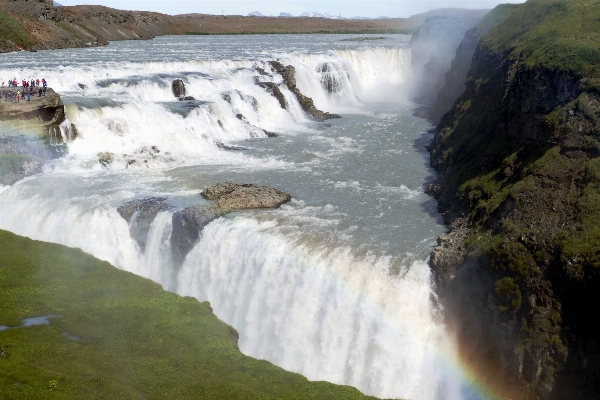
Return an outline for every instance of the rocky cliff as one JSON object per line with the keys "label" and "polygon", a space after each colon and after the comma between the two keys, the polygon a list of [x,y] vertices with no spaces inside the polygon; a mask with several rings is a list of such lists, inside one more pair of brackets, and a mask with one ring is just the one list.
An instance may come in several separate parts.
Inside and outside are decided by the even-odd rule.
{"label": "rocky cliff", "polygon": [[[512,398],[575,399],[599,398],[600,392],[600,299],[595,293],[600,287],[600,39],[600,4],[559,0],[555,1],[531,1],[506,11],[506,17],[476,44],[463,93],[437,126],[435,138],[430,148],[432,165],[439,171],[439,179],[428,189],[439,200],[439,207],[452,231],[440,239],[431,261],[441,299],[446,308],[448,322],[460,339],[462,356],[497,390]],[[463,43],[474,41],[468,35]],[[454,64],[470,62],[457,59]]]}

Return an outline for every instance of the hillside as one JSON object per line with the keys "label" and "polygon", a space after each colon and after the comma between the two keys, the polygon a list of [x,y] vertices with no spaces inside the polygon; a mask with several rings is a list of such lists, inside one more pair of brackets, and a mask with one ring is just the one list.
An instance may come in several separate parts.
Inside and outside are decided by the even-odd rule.
{"label": "hillside", "polygon": [[299,374],[290,373],[265,361],[253,359],[242,354],[237,347],[238,334],[234,329],[217,319],[208,303],[164,291],[158,284],[117,269],[80,251],[53,244],[38,242],[0,231],[0,359],[0,398],[5,399],[222,399],[369,399],[354,388],[323,382],[310,382]]}
{"label": "hillside", "polygon": [[[440,240],[431,260],[438,286],[448,311],[448,319],[462,340],[465,357],[480,370],[522,383],[513,387],[518,398],[569,399],[598,398],[600,391],[600,333],[596,320],[600,317],[600,301],[596,293],[600,285],[600,52],[600,3],[564,0],[550,1],[530,1],[509,11],[476,45],[463,94],[441,120],[431,150],[432,164],[439,172],[439,179],[429,190],[439,200],[439,207],[452,231]],[[456,58],[452,67],[470,60]]]}
{"label": "hillside", "polygon": [[335,20],[320,18],[287,18],[224,16],[193,14],[173,16],[150,12],[126,11],[91,5],[66,7],[55,7],[50,0],[35,1],[17,0],[0,2],[0,52],[15,51],[23,49],[53,49],[102,45],[114,40],[142,40],[164,35],[201,34],[283,33],[391,33],[408,32],[419,25],[421,21],[406,19],[393,19],[360,21],[356,20]]}

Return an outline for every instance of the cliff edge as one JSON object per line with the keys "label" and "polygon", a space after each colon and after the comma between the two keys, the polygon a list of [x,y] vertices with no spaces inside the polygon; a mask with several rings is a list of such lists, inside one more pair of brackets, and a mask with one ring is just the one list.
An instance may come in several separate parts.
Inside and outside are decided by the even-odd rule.
{"label": "cliff edge", "polygon": [[600,286],[600,44],[600,2],[552,1],[531,1],[511,8],[495,27],[478,40],[471,60],[457,59],[454,64],[467,63],[470,67],[464,92],[442,118],[430,149],[432,166],[438,170],[439,178],[428,190],[437,198],[445,221],[452,229],[449,235],[439,238],[431,263],[441,300],[446,307],[448,323],[456,333],[462,346],[461,353],[500,392],[514,398],[587,399],[600,397],[600,298],[596,293]]}

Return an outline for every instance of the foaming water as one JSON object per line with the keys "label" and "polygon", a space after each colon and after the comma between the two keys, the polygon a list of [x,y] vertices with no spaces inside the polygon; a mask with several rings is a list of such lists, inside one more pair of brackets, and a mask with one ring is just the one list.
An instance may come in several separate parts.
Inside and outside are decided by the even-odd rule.
{"label": "foaming water", "polygon": [[312,247],[303,243],[294,243],[274,233],[275,223],[259,222],[253,219],[221,219],[205,229],[200,242],[187,258],[177,280],[177,292],[210,301],[219,316],[245,334],[240,339],[241,350],[316,380],[324,380],[356,386],[365,392],[383,397],[398,397],[416,399],[460,399],[460,383],[444,373],[440,350],[446,339],[443,328],[434,322],[430,302],[430,271],[426,262],[416,262],[398,275],[391,275],[391,260],[387,257],[366,257],[357,259],[349,248]]}
{"label": "foaming water", "polygon": [[[408,37],[399,35],[380,43],[339,42],[343,35],[250,36],[222,37],[168,37],[146,42],[123,42],[100,48],[4,55],[0,59],[0,79],[23,78],[23,67],[33,77],[45,77],[64,99],[69,120],[60,127],[69,153],[44,165],[44,172],[9,187],[0,185],[0,227],[28,237],[79,248],[122,269],[156,281],[168,290],[210,302],[217,316],[238,330],[243,353],[266,360],[312,379],[351,385],[376,396],[429,400],[465,398],[465,381],[432,299],[431,276],[426,260],[437,235],[444,231],[434,203],[422,190],[433,178],[424,146],[430,139],[427,122],[412,116],[413,105],[403,97],[411,80]],[[172,264],[170,243],[172,213],[189,206],[210,203],[199,196],[201,188],[225,180],[265,184],[292,193],[293,201],[277,210],[258,210],[232,213],[209,224],[182,265]],[[125,202],[151,196],[167,198],[168,209],[160,212],[150,226],[144,251],[130,235],[130,228],[116,209]],[[271,59],[295,67],[298,88],[322,110],[343,114],[329,126],[311,121],[270,64]],[[171,83],[181,78],[193,100],[179,101],[172,94]],[[286,102],[284,109],[279,102],[262,83],[278,85]],[[280,136],[266,138],[272,131]]]}

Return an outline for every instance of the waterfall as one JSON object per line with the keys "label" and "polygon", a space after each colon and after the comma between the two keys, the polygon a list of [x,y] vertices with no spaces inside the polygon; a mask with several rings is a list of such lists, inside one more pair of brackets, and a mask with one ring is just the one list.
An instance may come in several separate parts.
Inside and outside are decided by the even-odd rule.
{"label": "waterfall", "polygon": [[[160,283],[165,289],[210,302],[217,316],[240,331],[240,349],[247,355],[263,359],[312,379],[351,385],[370,395],[421,400],[460,399],[461,379],[453,372],[452,345],[430,301],[433,295],[429,268],[423,257],[419,261],[403,262],[407,254],[373,254],[345,243],[343,235],[351,236],[360,227],[352,226],[337,231],[339,221],[328,217],[333,208],[340,218],[368,207],[379,208],[373,219],[400,208],[399,198],[413,203],[424,216],[421,183],[407,187],[402,177],[382,176],[373,189],[371,203],[331,205],[315,194],[316,205],[304,205],[300,198],[294,207],[311,211],[301,217],[287,209],[261,213],[250,211],[219,218],[205,227],[198,242],[181,265],[172,265],[170,242],[172,214],[182,208],[202,202],[197,191],[204,183],[193,175],[203,166],[209,174],[235,179],[264,171],[285,171],[293,181],[300,173],[313,174],[303,181],[316,186],[313,193],[336,191],[343,201],[350,190],[361,191],[372,177],[367,176],[359,183],[353,168],[371,163],[383,171],[389,162],[379,159],[383,153],[395,160],[413,150],[413,139],[408,139],[407,149],[393,153],[392,134],[401,128],[385,114],[373,118],[364,126],[383,128],[367,140],[351,138],[353,126],[342,119],[339,128],[344,134],[334,139],[318,135],[327,126],[311,120],[269,61],[295,66],[297,88],[323,111],[348,115],[370,116],[369,105],[390,100],[400,104],[406,84],[411,81],[410,50],[403,47],[371,47],[308,52],[297,51],[253,54],[229,59],[200,58],[188,61],[169,61],[165,57],[143,62],[73,61],[51,68],[30,70],[31,75],[45,77],[65,101],[68,120],[51,136],[68,144],[68,154],[45,164],[43,174],[0,189],[0,227],[24,236],[78,248],[118,267]],[[121,204],[144,194],[169,198],[169,208],[160,212],[150,226],[144,251],[130,235],[130,225],[116,211]],[[225,150],[234,143],[240,149],[266,137],[272,132],[282,135],[261,153]],[[330,154],[318,147],[310,151],[292,146],[298,137],[313,137],[312,141],[335,149]],[[195,100],[177,101],[170,88],[175,79],[184,80],[186,93]],[[337,162],[341,156],[351,157],[335,171],[336,177],[322,176],[317,166]],[[369,141],[383,142],[367,160],[359,159]],[[20,76],[17,67],[0,64],[0,76]],[[434,229],[419,231],[419,244],[432,242]],[[424,159],[407,167],[407,175],[426,169]],[[309,160],[305,163],[283,157],[275,148]],[[266,88],[274,84],[280,90],[286,107]],[[399,231],[413,232],[416,226],[394,226]]]}

